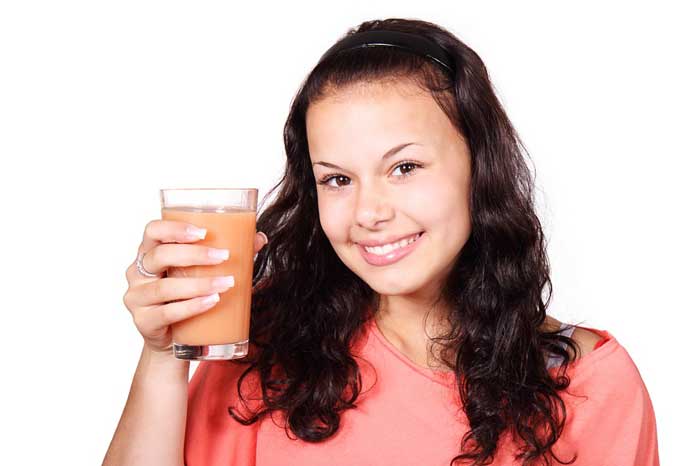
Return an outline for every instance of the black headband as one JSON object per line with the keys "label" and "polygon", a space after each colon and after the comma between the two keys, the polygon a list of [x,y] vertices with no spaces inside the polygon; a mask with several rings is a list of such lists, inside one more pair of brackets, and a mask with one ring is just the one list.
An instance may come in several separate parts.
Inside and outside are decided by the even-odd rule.
{"label": "black headband", "polygon": [[431,59],[448,70],[450,74],[454,74],[454,66],[453,61],[446,51],[432,41],[420,35],[395,31],[379,30],[371,30],[352,34],[331,47],[322,57],[319,62],[338,52],[362,47],[381,46],[391,46],[400,48]]}

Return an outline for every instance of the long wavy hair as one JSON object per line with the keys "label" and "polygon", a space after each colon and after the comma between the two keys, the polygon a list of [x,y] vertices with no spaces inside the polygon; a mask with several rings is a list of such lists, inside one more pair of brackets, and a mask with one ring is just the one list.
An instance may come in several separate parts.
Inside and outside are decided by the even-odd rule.
{"label": "long wavy hair", "polygon": [[[334,92],[359,83],[409,80],[430,93],[468,143],[473,157],[470,190],[471,233],[441,291],[441,299],[449,305],[450,332],[435,339],[444,342],[440,357],[455,373],[463,410],[471,424],[461,441],[459,453],[450,464],[467,460],[479,465],[492,463],[499,439],[505,430],[522,443],[516,459],[527,465],[542,459],[549,465],[548,453],[561,462],[551,449],[560,436],[566,420],[565,404],[557,392],[569,386],[566,368],[580,351],[573,339],[542,329],[552,289],[544,235],[534,207],[533,180],[523,156],[526,151],[496,95],[481,57],[452,34],[431,22],[394,18],[364,22],[346,34],[378,29],[418,33],[441,45],[454,59],[457,73],[452,76],[429,59],[392,47],[374,47],[344,51],[320,61],[306,78],[293,101],[283,131],[287,160],[283,177],[264,197],[262,205],[273,192],[278,192],[272,203],[260,210],[257,226],[270,240],[254,260],[249,356],[231,363],[249,365],[238,380],[238,397],[245,377],[258,374],[262,406],[245,417],[229,406],[229,415],[246,426],[277,410],[285,414],[285,429],[306,442],[320,442],[337,432],[343,410],[353,409],[362,388],[361,372],[351,350],[366,323],[378,311],[378,295],[339,259],[322,230],[306,134],[306,113],[309,105]],[[549,354],[558,355],[562,361],[555,377],[545,367]]]}

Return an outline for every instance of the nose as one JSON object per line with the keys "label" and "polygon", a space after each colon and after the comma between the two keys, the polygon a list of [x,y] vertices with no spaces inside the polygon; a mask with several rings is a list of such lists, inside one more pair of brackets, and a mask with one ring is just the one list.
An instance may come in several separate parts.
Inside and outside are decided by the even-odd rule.
{"label": "nose", "polygon": [[356,190],[357,196],[355,210],[355,220],[358,225],[369,230],[376,229],[379,223],[390,220],[393,215],[393,209],[390,204],[389,200],[381,188],[375,188],[374,186],[366,184]]}

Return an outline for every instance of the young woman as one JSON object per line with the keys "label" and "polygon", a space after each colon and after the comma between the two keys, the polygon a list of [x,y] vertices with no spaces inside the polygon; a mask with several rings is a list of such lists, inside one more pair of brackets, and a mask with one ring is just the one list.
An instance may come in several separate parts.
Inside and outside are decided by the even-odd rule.
{"label": "young woman", "polygon": [[[124,299],[146,341],[130,398],[104,464],[125,464],[137,458],[155,464],[208,465],[336,465],[565,464],[630,466],[658,464],[655,418],[648,392],[632,359],[612,334],[604,330],[566,325],[545,314],[552,291],[544,238],[534,207],[533,184],[518,137],[494,93],[486,69],[476,53],[444,29],[424,21],[391,19],[365,22],[332,47],[309,74],[294,101],[284,129],[287,164],[276,198],[259,215],[256,251],[249,355],[242,360],[201,362],[188,386],[187,363],[169,355],[169,324],[205,310],[200,297],[219,290],[203,279],[145,277],[132,264],[127,271],[130,287]],[[194,237],[186,238],[187,225],[156,220],[148,224],[140,249],[143,269],[159,275],[170,266],[212,263]]]}

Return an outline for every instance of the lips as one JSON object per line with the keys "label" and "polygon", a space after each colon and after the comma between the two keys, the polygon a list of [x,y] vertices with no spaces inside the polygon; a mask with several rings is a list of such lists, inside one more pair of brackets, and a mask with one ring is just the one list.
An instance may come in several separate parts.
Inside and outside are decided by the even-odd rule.
{"label": "lips", "polygon": [[356,242],[362,246],[373,247],[382,246],[399,242],[404,239],[410,239],[418,234],[422,234],[424,232],[415,232],[410,234],[402,236],[396,236],[388,238],[381,240],[371,240]]}
{"label": "lips", "polygon": [[[406,246],[395,249],[384,255],[378,255],[367,251],[363,245],[358,243],[357,246],[364,260],[371,265],[376,266],[386,266],[397,262],[410,254],[423,242],[424,232],[421,232],[416,240]],[[398,241],[415,236],[415,235],[405,236],[398,239]],[[397,240],[392,241],[396,242]]]}

